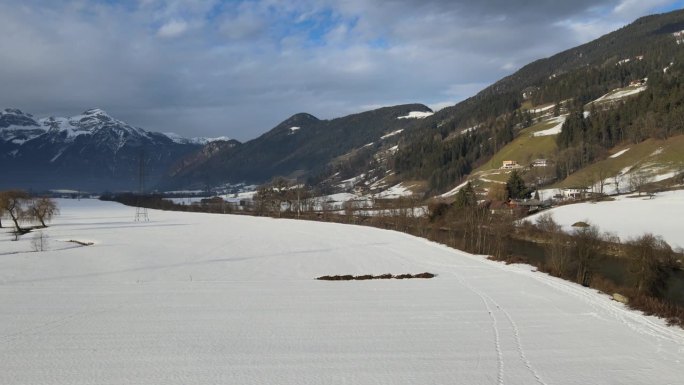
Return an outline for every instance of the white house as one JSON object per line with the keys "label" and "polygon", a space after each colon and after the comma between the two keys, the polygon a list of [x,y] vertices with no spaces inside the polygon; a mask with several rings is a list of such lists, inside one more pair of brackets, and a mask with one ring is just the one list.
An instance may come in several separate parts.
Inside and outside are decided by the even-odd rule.
{"label": "white house", "polygon": [[502,164],[502,169],[511,169],[518,168],[521,166],[514,160],[504,160]]}
{"label": "white house", "polygon": [[545,167],[550,166],[550,161],[546,159],[536,159],[532,162],[531,166],[534,167]]}

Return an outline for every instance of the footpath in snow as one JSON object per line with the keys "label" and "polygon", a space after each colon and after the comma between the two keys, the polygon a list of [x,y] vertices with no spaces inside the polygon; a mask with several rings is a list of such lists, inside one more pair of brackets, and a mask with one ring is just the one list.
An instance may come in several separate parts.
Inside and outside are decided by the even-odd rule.
{"label": "footpath in snow", "polygon": [[[31,252],[30,237],[14,243],[3,229],[0,244],[0,384],[476,384],[680,384],[684,375],[684,332],[655,318],[643,316],[591,290],[532,271],[529,266],[500,264],[397,232],[336,224],[212,214],[150,211],[151,223],[134,223],[135,208],[97,201],[59,201],[62,213],[48,230],[51,251]],[[432,279],[327,282],[314,280],[316,276],[342,274],[418,273],[426,271],[438,274]],[[63,241],[72,239],[95,242],[93,246],[75,248]]]}

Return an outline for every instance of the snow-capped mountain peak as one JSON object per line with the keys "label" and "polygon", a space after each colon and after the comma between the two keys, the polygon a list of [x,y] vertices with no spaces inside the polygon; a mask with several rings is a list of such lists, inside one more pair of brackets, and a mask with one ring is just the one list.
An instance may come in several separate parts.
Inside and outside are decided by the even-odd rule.
{"label": "snow-capped mountain peak", "polygon": [[9,108],[0,111],[0,141],[5,141],[20,145],[29,140],[37,136],[45,133],[45,129],[43,129],[33,117],[32,115],[23,113],[21,110]]}
{"label": "snow-capped mountain peak", "polygon": [[17,109],[0,110],[0,163],[15,171],[9,180],[22,180],[25,185],[34,188],[42,186],[65,185],[92,188],[131,188],[131,176],[142,148],[150,157],[149,181],[153,181],[161,177],[171,164],[181,157],[198,149],[203,144],[216,139],[196,138],[184,141],[179,136],[175,140],[159,133],[149,132],[116,119],[100,108],[94,108],[70,117],[50,117],[38,119]]}
{"label": "snow-capped mountain peak", "polygon": [[72,142],[78,137],[85,135],[94,135],[115,137],[119,138],[114,146],[119,147],[122,145],[121,140],[129,138],[135,138],[148,137],[148,133],[140,128],[133,127],[122,121],[114,119],[103,110],[98,108],[87,110],[81,114],[69,117],[56,117],[52,116],[38,120],[39,125],[43,128],[46,134],[54,138],[61,138],[66,142]]}
{"label": "snow-capped mountain peak", "polygon": [[232,139],[225,136],[221,136],[212,138],[204,137],[200,137],[186,138],[172,132],[162,133],[176,143],[181,144],[189,144],[206,145],[206,144],[218,141],[229,141]]}
{"label": "snow-capped mountain peak", "polygon": [[8,108],[0,111],[0,129],[12,127],[26,127],[37,126],[37,123],[31,114],[26,114],[18,109]]}

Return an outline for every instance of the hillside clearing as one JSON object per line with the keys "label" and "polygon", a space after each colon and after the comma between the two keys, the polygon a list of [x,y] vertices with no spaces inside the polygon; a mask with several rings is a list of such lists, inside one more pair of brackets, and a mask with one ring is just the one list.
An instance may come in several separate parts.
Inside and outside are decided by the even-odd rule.
{"label": "hillside clearing", "polygon": [[558,188],[583,185],[590,186],[599,179],[599,175],[603,175],[607,180],[610,193],[616,189],[612,185],[614,177],[619,174],[623,176],[620,181],[620,188],[621,192],[627,191],[629,184],[629,176],[637,172],[643,172],[652,180],[663,180],[659,176],[669,177],[684,170],[684,135],[677,135],[664,140],[647,139],[647,140],[616,151],[613,155],[590,165],[572,174],[567,178],[551,187]]}
{"label": "hillside clearing", "polygon": [[523,165],[527,165],[536,158],[547,158],[554,154],[557,148],[554,135],[543,135],[537,136],[536,134],[550,129],[554,129],[559,123],[557,119],[552,119],[541,122],[522,130],[516,138],[505,146],[498,152],[486,163],[474,171],[474,174],[497,170],[501,167],[504,160],[514,160]]}

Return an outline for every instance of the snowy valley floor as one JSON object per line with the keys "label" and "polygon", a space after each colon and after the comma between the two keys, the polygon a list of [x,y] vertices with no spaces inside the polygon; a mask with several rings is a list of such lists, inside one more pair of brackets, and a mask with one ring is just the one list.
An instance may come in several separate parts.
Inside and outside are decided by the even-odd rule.
{"label": "snowy valley floor", "polygon": [[[684,331],[665,326],[663,321],[631,311],[592,290],[532,271],[529,266],[500,264],[396,232],[335,224],[237,216],[150,211],[151,223],[133,223],[135,208],[97,201],[59,201],[62,213],[48,230],[50,251],[31,252],[31,234],[14,243],[3,228],[0,244],[0,384],[554,384],[680,384],[684,375]],[[326,282],[314,280],[316,276],[342,274],[420,273],[425,270],[439,275],[433,279]],[[80,247],[64,240],[94,241],[94,246]]]}
{"label": "snowy valley floor", "polygon": [[565,231],[572,232],[572,225],[580,220],[596,226],[602,231],[610,232],[620,237],[622,241],[641,236],[647,232],[660,236],[674,248],[684,247],[684,190],[677,190],[657,193],[654,197],[630,195],[615,196],[613,201],[579,203],[556,207],[527,218],[531,222],[535,222],[541,215],[550,214],[556,222],[562,225]]}

